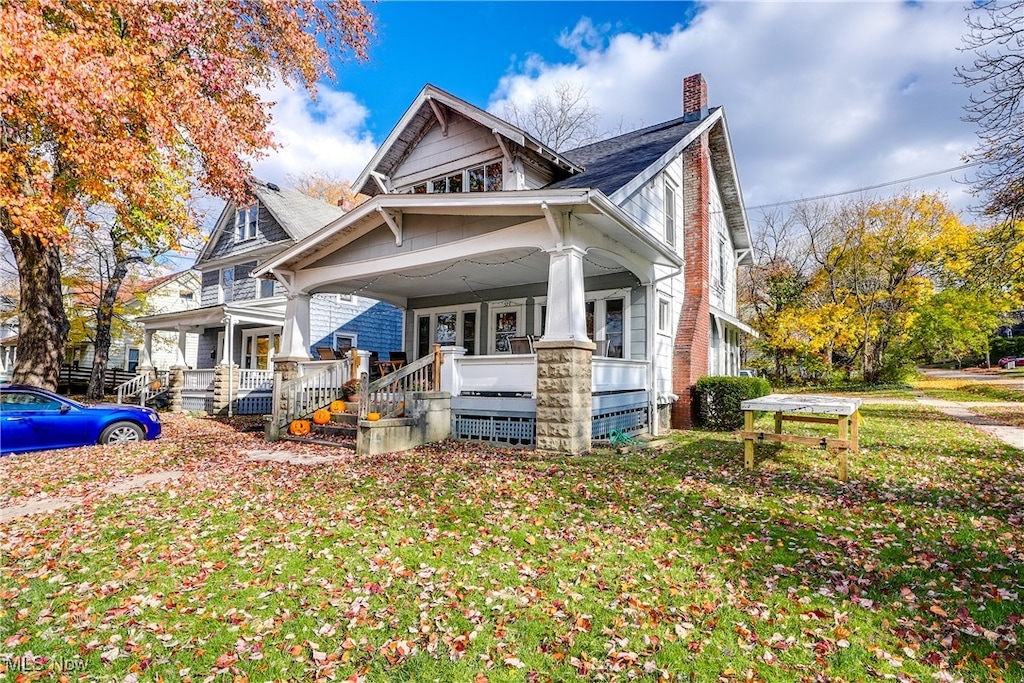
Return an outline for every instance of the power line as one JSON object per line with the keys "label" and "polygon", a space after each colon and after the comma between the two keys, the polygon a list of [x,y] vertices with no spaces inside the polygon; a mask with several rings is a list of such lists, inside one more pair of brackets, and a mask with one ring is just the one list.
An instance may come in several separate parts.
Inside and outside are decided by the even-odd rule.
{"label": "power line", "polygon": [[964,164],[959,166],[931,172],[869,186],[862,187],[850,190],[778,202],[746,207],[747,211],[774,207],[804,202],[810,202],[863,192],[906,183],[929,177],[950,173],[981,165],[981,161]]}

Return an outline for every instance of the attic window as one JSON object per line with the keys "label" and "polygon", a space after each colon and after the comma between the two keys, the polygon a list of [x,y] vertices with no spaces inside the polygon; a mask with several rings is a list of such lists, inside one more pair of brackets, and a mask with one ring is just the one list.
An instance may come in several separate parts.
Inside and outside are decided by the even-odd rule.
{"label": "attic window", "polygon": [[258,204],[253,204],[246,207],[240,207],[236,209],[235,226],[236,241],[241,241],[253,239],[257,236],[258,215],[259,209]]}
{"label": "attic window", "polygon": [[437,193],[461,193],[467,191],[467,186],[469,192],[484,192],[501,191],[503,184],[503,165],[501,161],[492,163],[432,179],[424,183],[414,185],[410,191],[414,194]]}
{"label": "attic window", "polygon": [[185,301],[194,301],[194,292],[190,290],[180,290],[179,295],[180,300]]}

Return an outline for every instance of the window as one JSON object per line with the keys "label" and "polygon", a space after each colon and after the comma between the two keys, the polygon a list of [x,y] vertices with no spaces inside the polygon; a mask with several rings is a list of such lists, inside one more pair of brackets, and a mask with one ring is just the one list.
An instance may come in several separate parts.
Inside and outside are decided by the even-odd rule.
{"label": "window", "polygon": [[664,183],[664,205],[665,227],[665,239],[668,244],[674,246],[676,242],[676,198],[677,194],[675,185],[667,178]]}
{"label": "window", "polygon": [[127,353],[126,364],[126,369],[130,372],[136,372],[139,365],[140,353],[140,349],[136,348],[129,348]]}
{"label": "window", "polygon": [[726,268],[725,240],[720,237],[717,245],[718,249],[715,278],[715,284],[720,288],[724,287]]}
{"label": "window", "polygon": [[474,192],[488,192],[501,191],[503,187],[503,163],[499,161],[433,179],[423,183],[415,184],[410,191],[415,194],[436,193],[461,193],[465,191]]}
{"label": "window", "polygon": [[242,241],[255,238],[257,234],[258,217],[259,209],[258,204],[254,204],[246,207],[240,207],[236,209],[235,226],[236,241]]}
{"label": "window", "polygon": [[220,270],[220,302],[225,303],[233,300],[234,274],[234,267]]}
{"label": "window", "polygon": [[622,298],[593,299],[586,302],[586,320],[588,337],[604,347],[604,355],[609,357],[624,358],[625,336],[625,300]]}
{"label": "window", "polygon": [[194,301],[195,296],[193,291],[189,290],[181,290],[179,293],[179,299],[184,302],[190,302]]}
{"label": "window", "polygon": [[439,309],[416,311],[416,336],[415,345],[417,358],[430,354],[435,343],[444,346],[461,346],[466,348],[466,355],[476,355],[477,323],[477,307],[458,309]]}
{"label": "window", "polygon": [[334,336],[334,349],[341,354],[346,354],[351,348],[357,348],[357,335],[352,333],[336,333]]}
{"label": "window", "polygon": [[658,299],[658,318],[657,316],[658,332],[665,334],[670,334],[671,303],[665,299]]}
{"label": "window", "polygon": [[266,370],[271,368],[271,362],[275,354],[279,353],[280,349],[281,334],[279,328],[261,328],[243,331],[242,344],[242,367],[248,369],[255,369]]}
{"label": "window", "polygon": [[258,298],[265,298],[274,296],[275,288],[275,281],[271,279],[260,279],[258,286]]}

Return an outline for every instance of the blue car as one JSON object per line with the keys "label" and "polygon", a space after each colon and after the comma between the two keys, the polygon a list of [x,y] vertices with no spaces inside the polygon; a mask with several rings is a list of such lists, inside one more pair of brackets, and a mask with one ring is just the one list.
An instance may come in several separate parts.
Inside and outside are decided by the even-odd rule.
{"label": "blue car", "polygon": [[156,439],[161,434],[161,426],[157,412],[146,407],[114,404],[85,405],[46,390],[24,385],[0,385],[0,454],[5,454],[97,444],[125,443]]}

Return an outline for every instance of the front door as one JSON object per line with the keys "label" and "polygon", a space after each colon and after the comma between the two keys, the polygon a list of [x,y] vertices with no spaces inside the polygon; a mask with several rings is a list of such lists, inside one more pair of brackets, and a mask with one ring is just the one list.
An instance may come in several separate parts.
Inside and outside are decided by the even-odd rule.
{"label": "front door", "polygon": [[263,328],[243,331],[242,344],[242,367],[246,369],[253,369],[266,370],[272,367],[271,363],[273,356],[280,351],[281,333],[280,328]]}

